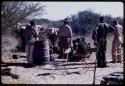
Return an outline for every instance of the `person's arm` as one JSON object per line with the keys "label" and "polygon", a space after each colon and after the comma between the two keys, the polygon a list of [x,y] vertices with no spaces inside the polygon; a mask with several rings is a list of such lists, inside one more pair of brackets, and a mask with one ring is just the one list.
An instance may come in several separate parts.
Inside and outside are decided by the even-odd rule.
{"label": "person's arm", "polygon": [[119,27],[120,36],[123,36],[123,28],[120,24]]}
{"label": "person's arm", "polygon": [[96,35],[96,33],[94,28],[92,35],[92,39],[95,40],[96,38],[95,33]]}
{"label": "person's arm", "polygon": [[96,32],[97,28],[97,24],[94,28],[92,35],[92,39],[94,40],[94,45],[96,45],[96,41],[97,39],[96,34],[97,36],[97,30]]}
{"label": "person's arm", "polygon": [[33,27],[33,31],[32,32],[34,37],[37,38],[38,36],[34,28]]}
{"label": "person's arm", "polygon": [[60,31],[61,27],[60,26],[58,33],[57,34],[57,44],[59,41],[59,37],[60,33],[61,29]]}
{"label": "person's arm", "polygon": [[60,31],[60,27],[59,30],[57,34],[57,38],[59,38]]}
{"label": "person's arm", "polygon": [[115,31],[115,28],[112,26],[108,24],[106,24],[108,28],[107,30],[107,34],[108,33]]}
{"label": "person's arm", "polygon": [[69,32],[70,38],[70,46],[73,46],[72,41],[73,38],[72,37],[73,35],[71,27],[69,27],[69,30],[70,34]]}
{"label": "person's arm", "polygon": [[26,43],[28,40],[29,42],[28,38],[29,40],[28,34],[28,30],[27,32],[28,27],[27,25],[24,31],[24,35]]}

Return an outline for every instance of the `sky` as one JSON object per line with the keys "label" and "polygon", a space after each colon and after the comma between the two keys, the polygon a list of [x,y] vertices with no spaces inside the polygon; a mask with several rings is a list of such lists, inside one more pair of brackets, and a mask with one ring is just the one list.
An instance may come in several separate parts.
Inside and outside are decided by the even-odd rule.
{"label": "sky", "polygon": [[54,21],[58,20],[66,18],[67,17],[71,17],[69,16],[74,15],[76,14],[80,11],[83,11],[89,9],[93,10],[93,12],[98,13],[100,13],[102,15],[111,15],[113,17],[122,17],[123,19],[123,3],[121,2],[40,2],[41,5],[45,5],[46,6],[45,9],[45,14],[38,17],[43,18],[44,18],[52,20],[56,20]]}

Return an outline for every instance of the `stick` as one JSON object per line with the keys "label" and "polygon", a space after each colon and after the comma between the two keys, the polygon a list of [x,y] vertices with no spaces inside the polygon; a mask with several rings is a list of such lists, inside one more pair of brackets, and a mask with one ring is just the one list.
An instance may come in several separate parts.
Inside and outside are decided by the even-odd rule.
{"label": "stick", "polygon": [[95,59],[95,64],[94,71],[93,82],[93,86],[95,85],[95,80],[96,68],[96,61]]}

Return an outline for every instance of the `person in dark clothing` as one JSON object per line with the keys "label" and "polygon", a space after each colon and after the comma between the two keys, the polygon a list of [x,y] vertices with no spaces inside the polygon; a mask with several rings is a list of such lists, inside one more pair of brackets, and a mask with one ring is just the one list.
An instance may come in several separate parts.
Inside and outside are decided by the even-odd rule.
{"label": "person in dark clothing", "polygon": [[21,51],[24,52],[25,52],[25,29],[22,28],[20,31],[21,41]]}
{"label": "person in dark clothing", "polygon": [[58,29],[59,28],[51,28],[51,32],[48,38],[49,38],[50,42],[50,48],[52,51],[52,53],[57,53],[58,49],[57,37]]}
{"label": "person in dark clothing", "polygon": [[69,59],[67,60],[72,61],[77,61],[81,60],[81,56],[80,58],[77,54],[77,52],[79,52],[81,51],[78,49],[82,49],[78,47],[80,47],[80,42],[81,42],[80,38],[76,38],[78,39],[73,40],[73,49],[69,54]]}
{"label": "person in dark clothing", "polygon": [[25,52],[26,50],[28,64],[31,64],[32,66],[33,62],[33,54],[34,44],[37,37],[38,37],[35,29],[37,28],[35,27],[36,25],[34,21],[30,21],[30,26],[27,26],[25,29],[25,41],[26,39]]}
{"label": "person in dark clothing", "polygon": [[20,52],[21,50],[21,52],[25,52],[25,28],[24,30],[23,25],[20,25],[18,24],[16,29],[14,30],[17,38],[19,39],[19,42],[17,46],[16,45],[16,49]]}
{"label": "person in dark clothing", "polygon": [[70,52],[69,57],[69,61],[77,61],[87,58],[91,57],[90,56],[91,52],[86,51],[90,48],[91,48],[90,43],[87,43],[85,39],[85,37],[80,37],[82,38],[78,38],[75,40],[73,40],[73,50]]}
{"label": "person in dark clothing", "polygon": [[104,18],[102,17],[100,17],[100,23],[97,25],[96,26],[94,29],[92,36],[92,38],[94,41],[94,43],[97,47],[96,55],[97,61],[97,67],[106,67],[106,60],[105,56],[106,52],[106,43],[107,43],[106,39],[107,33],[113,32],[115,29],[110,25],[104,22]]}
{"label": "person in dark clothing", "polygon": [[[71,23],[71,19],[67,18],[65,20],[64,18],[64,23],[60,28],[58,33],[58,37],[59,41],[58,44],[60,48],[60,51],[59,58],[62,58],[67,60],[68,56],[68,54],[69,52],[72,47],[72,36],[73,32],[72,34],[72,29],[70,25],[69,24]],[[67,50],[68,52],[66,52]]]}

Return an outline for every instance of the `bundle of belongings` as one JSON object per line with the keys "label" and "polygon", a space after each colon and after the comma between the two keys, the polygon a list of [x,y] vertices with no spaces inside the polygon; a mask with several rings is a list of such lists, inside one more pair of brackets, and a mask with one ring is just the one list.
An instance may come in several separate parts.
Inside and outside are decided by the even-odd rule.
{"label": "bundle of belongings", "polygon": [[87,49],[91,48],[90,45],[90,43],[86,43],[85,39],[83,36],[82,38],[78,38],[75,40],[73,40],[73,49],[69,54],[69,61],[77,61],[87,58],[89,58],[91,53],[93,52],[88,52]]}

